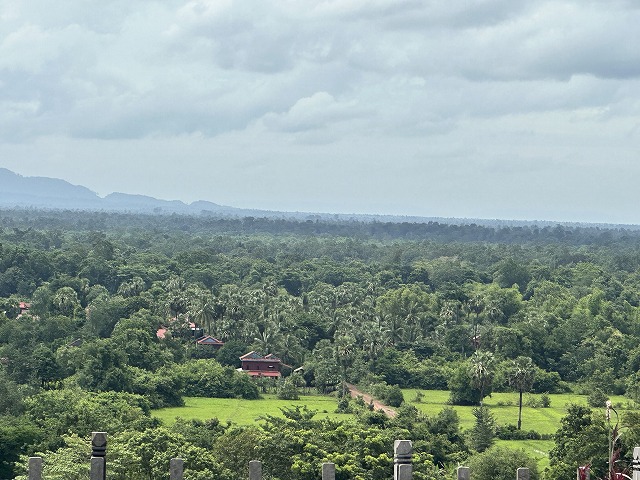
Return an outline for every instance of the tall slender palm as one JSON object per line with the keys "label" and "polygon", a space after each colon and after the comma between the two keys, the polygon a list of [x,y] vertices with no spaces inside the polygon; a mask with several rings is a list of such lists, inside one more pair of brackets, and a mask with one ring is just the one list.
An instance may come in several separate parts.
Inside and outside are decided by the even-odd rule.
{"label": "tall slender palm", "polygon": [[519,409],[517,429],[520,430],[521,428],[522,406],[523,392],[528,390],[532,387],[535,376],[535,366],[531,358],[522,356],[518,356],[515,360],[512,360],[510,368],[508,372],[508,380],[510,385],[519,392]]}

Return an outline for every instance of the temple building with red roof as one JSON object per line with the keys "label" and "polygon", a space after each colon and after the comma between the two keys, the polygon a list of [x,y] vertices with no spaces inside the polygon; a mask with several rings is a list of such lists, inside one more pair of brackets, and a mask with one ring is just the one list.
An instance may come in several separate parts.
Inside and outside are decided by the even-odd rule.
{"label": "temple building with red roof", "polygon": [[197,345],[210,346],[216,349],[221,348],[224,344],[225,343],[209,335],[206,335],[201,337],[196,340]]}
{"label": "temple building with red roof", "polygon": [[288,368],[292,368],[285,364],[273,354],[269,354],[265,356],[255,351],[252,351],[240,357],[242,366],[239,370],[251,376],[275,377],[276,378],[281,376],[281,370],[283,366]]}

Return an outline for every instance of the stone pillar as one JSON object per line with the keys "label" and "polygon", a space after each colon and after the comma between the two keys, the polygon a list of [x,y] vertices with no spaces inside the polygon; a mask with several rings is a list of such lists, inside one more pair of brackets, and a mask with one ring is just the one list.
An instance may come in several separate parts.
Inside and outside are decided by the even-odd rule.
{"label": "stone pillar", "polygon": [[[107,437],[107,432],[92,432],[92,438],[91,442],[92,446],[91,469],[91,480],[106,480],[106,459]],[[97,476],[97,472],[101,472],[101,476]],[[93,459],[97,459],[95,463]],[[94,475],[94,468],[96,472]]]}
{"label": "stone pillar", "polygon": [[632,464],[633,474],[632,480],[640,480],[640,447],[635,447],[633,453],[633,460]]}
{"label": "stone pillar", "polygon": [[394,443],[394,480],[412,480],[412,442],[409,440],[396,440]]}
{"label": "stone pillar", "polygon": [[170,460],[170,480],[183,480],[183,476],[184,462],[181,458],[174,458]]}
{"label": "stone pillar", "polygon": [[28,464],[28,480],[42,480],[42,475],[43,461],[41,457],[30,457]]}
{"label": "stone pillar", "polygon": [[457,480],[470,480],[470,469],[469,467],[459,466],[457,469]]}
{"label": "stone pillar", "polygon": [[530,478],[530,472],[528,468],[519,468],[518,467],[517,472],[516,480],[529,480]]}
{"label": "stone pillar", "polygon": [[249,462],[249,480],[262,480],[262,465],[261,461],[253,460]]}
{"label": "stone pillar", "polygon": [[335,480],[335,464],[333,463],[328,462],[322,464],[322,480]]}
{"label": "stone pillar", "polygon": [[98,457],[92,456],[90,466],[90,480],[106,480],[106,474],[105,457]]}

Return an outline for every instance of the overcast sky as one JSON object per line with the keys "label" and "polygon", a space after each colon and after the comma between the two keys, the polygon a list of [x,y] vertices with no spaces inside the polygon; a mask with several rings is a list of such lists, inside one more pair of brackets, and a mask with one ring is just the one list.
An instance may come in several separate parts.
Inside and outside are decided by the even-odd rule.
{"label": "overcast sky", "polygon": [[634,0],[234,0],[157,1],[135,0],[0,0],[0,165],[26,176],[51,176],[86,186],[103,196],[112,192],[136,193],[189,202],[201,199],[232,206],[284,210],[460,217],[640,223],[640,1]]}

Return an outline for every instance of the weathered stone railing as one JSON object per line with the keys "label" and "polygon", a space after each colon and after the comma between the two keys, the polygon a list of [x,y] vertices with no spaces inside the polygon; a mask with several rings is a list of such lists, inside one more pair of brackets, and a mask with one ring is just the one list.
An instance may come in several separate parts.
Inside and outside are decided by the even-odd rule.
{"label": "weathered stone railing", "polygon": [[[107,436],[105,432],[93,432],[92,437],[92,454],[90,464],[90,480],[106,480],[107,460],[106,450],[107,444]],[[412,444],[410,440],[395,440],[394,445],[394,457],[393,476],[394,480],[412,480]],[[28,466],[29,470],[28,475],[28,480],[42,480],[43,460],[39,457],[30,457]],[[183,480],[184,461],[179,458],[172,458],[169,466],[170,480]],[[262,462],[255,460],[249,462],[248,469],[248,480],[262,480]],[[640,480],[640,447],[635,447],[633,454],[632,469],[633,473],[632,480]],[[321,470],[322,480],[335,480],[336,473],[335,464],[327,462],[322,464]],[[457,480],[472,480],[471,472],[469,467],[459,466],[457,470]],[[529,480],[530,473],[528,468],[518,468],[516,472],[516,480]],[[577,480],[589,480],[589,472],[578,469]]]}

